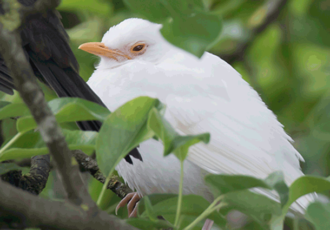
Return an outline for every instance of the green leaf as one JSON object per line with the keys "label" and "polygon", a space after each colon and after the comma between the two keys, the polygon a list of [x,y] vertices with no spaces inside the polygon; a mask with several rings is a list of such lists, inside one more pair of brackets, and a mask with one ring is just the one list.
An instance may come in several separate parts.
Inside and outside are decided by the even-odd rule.
{"label": "green leaf", "polygon": [[1,125],[2,134],[4,141],[2,144],[2,146],[3,146],[11,139],[15,136],[17,132],[16,129],[16,120],[8,118],[2,120]]}
{"label": "green leaf", "polygon": [[[177,195],[175,194],[150,194],[152,195],[148,195],[148,198],[153,205],[157,205],[156,204],[165,200],[177,197]],[[140,202],[138,206],[138,215],[140,216],[146,209],[144,202]],[[144,198],[144,197],[140,200],[142,201]]]}
{"label": "green leaf", "polygon": [[288,202],[289,196],[289,189],[284,180],[284,177],[283,172],[279,171],[280,172],[275,172],[269,175],[265,180],[266,183],[271,187],[276,190],[279,195],[281,203],[281,207],[282,207]]}
{"label": "green leaf", "polygon": [[287,212],[292,204],[299,198],[310,193],[318,192],[322,192],[328,190],[330,190],[330,181],[326,179],[318,177],[310,176],[302,176],[296,180],[292,183],[289,189],[289,196],[288,201],[282,208],[282,215],[277,217],[273,218],[271,224],[273,227],[277,226],[281,226],[283,225],[283,221]]}
{"label": "green leaf", "polygon": [[242,175],[214,175],[210,174],[205,177],[205,179],[206,183],[210,185],[212,189],[212,191],[215,197],[226,194],[232,192],[244,190],[256,187],[264,188],[268,189],[272,189],[272,187],[268,185],[264,180],[258,179],[254,177]]}
{"label": "green leaf", "polygon": [[322,192],[328,190],[330,190],[330,181],[326,179],[320,177],[310,176],[302,176],[296,180],[292,183],[289,189],[289,199],[285,206],[283,208],[283,212],[286,213],[293,202],[294,202],[299,198],[307,194],[316,192],[317,193]]}
{"label": "green leaf", "polygon": [[140,143],[152,137],[155,134],[147,128],[147,122],[149,111],[155,107],[161,110],[162,106],[159,100],[147,97],[138,97],[126,103],[111,114],[107,118],[100,129],[96,144],[97,161],[100,169],[104,175],[109,176],[113,171],[115,167],[126,154],[127,154]]}
{"label": "green leaf", "polygon": [[210,47],[219,38],[221,30],[222,25],[220,19],[217,15],[208,14],[203,12],[197,12],[189,17],[176,16],[171,20],[164,23],[161,32],[165,39],[174,45],[191,53],[197,56],[197,57],[201,57],[206,49]]}
{"label": "green leaf", "polygon": [[201,142],[208,143],[210,139],[210,134],[206,133],[197,135],[180,136],[171,126],[160,114],[155,108],[150,111],[148,122],[148,126],[155,134],[158,138],[162,140],[164,147],[164,157],[172,152],[182,161],[186,158],[188,151],[189,147],[197,143]]}
{"label": "green leaf", "polygon": [[173,228],[173,225],[172,225],[167,222],[163,220],[158,220],[158,219],[154,221],[146,219],[138,218],[130,218],[124,221],[128,222],[127,223],[139,229],[164,229]]}
{"label": "green leaf", "polygon": [[[148,196],[152,204],[153,208],[154,215],[159,216],[164,216],[166,220],[167,215],[171,216],[176,214],[177,208],[178,198],[175,194],[175,197],[170,197],[174,194],[153,194],[152,196]],[[182,203],[180,215],[187,216],[192,216],[196,218],[211,204],[202,197],[197,195],[186,195],[182,197]],[[213,220],[220,227],[226,226],[226,221],[224,217],[223,217],[217,212],[212,212],[207,218]],[[144,212],[145,206],[143,207],[139,207],[139,213],[142,213],[140,217],[146,217],[148,213]],[[173,221],[175,220],[169,217],[168,221]],[[181,229],[185,226],[180,226]],[[143,200],[146,198],[144,197],[141,199]]]}
{"label": "green leaf", "polygon": [[249,216],[255,220],[262,228],[268,229],[268,225],[272,218],[275,217],[281,216],[281,211],[279,203],[263,195],[258,194],[247,190],[238,191],[226,194],[221,202],[223,202],[226,206],[221,208],[220,212],[222,213],[226,212],[227,213],[231,210],[237,210]]}
{"label": "green leaf", "polygon": [[151,221],[156,221],[157,219],[157,217],[154,212],[150,199],[146,196],[143,200],[145,205],[147,215]]}
{"label": "green leaf", "polygon": [[186,14],[184,15],[189,16],[197,10],[204,10],[205,8],[201,0],[188,0],[184,1],[170,0],[146,0],[142,1],[136,0],[124,0],[125,4],[134,12],[144,16],[150,21],[158,23],[162,23],[171,16],[179,14]]}
{"label": "green leaf", "polygon": [[0,101],[0,109],[1,109],[6,106],[10,104],[11,104],[11,102],[5,101]]}
{"label": "green leaf", "polygon": [[[77,98],[58,98],[49,102],[48,104],[52,111],[55,116],[58,123],[78,121],[93,120],[98,120],[103,121],[110,113],[108,109],[102,106],[92,102],[83,99]],[[33,129],[37,127],[37,126],[32,116],[27,116],[19,118],[17,122],[17,130],[20,132],[25,132]]]}
{"label": "green leaf", "polygon": [[155,0],[146,0],[142,1],[134,0],[124,0],[125,4],[134,12],[142,15],[148,19],[149,21],[156,22],[161,22],[165,20],[166,18],[170,16],[170,14],[163,4],[162,5],[161,1]]}
{"label": "green leaf", "polygon": [[[0,154],[0,161],[21,159],[23,158],[27,158],[38,155],[43,155],[48,153],[48,149],[43,140],[39,132],[35,132],[31,131],[31,132],[26,133],[19,137],[10,147]],[[90,154],[94,151],[97,134],[97,132],[89,131],[76,131],[62,130],[63,135],[71,150],[79,149],[88,154]]]}
{"label": "green leaf", "polygon": [[1,163],[0,166],[0,175],[1,175],[13,170],[22,170],[27,168],[25,167],[21,167],[19,166],[15,163]]}
{"label": "green leaf", "polygon": [[24,103],[12,103],[4,101],[1,101],[0,108],[0,120],[3,120],[4,118],[17,117],[25,115],[30,114],[29,110],[28,109]]}
{"label": "green leaf", "polygon": [[321,230],[330,229],[330,218],[329,220],[330,212],[330,204],[328,203],[326,204],[318,202],[316,202],[309,205],[306,211],[305,216],[309,221],[313,223],[316,229],[317,230]]}
{"label": "green leaf", "polygon": [[[168,0],[148,0],[144,1],[134,0],[125,0],[125,2],[129,8],[133,11],[142,15],[152,22],[163,23],[163,27],[161,30],[162,35],[172,44],[189,52],[199,57],[201,57],[205,50],[216,41],[220,34],[222,24],[218,15],[207,13],[201,0],[190,0],[186,1]],[[172,19],[168,19],[171,15]]]}
{"label": "green leaf", "polygon": [[64,0],[66,1],[61,1],[61,3],[58,8],[59,10],[70,11],[74,10],[75,11],[80,11],[85,10],[92,13],[99,15],[101,14],[102,15],[106,17],[110,14],[112,9],[111,8],[112,5],[107,2],[100,0],[87,1],[75,0]]}

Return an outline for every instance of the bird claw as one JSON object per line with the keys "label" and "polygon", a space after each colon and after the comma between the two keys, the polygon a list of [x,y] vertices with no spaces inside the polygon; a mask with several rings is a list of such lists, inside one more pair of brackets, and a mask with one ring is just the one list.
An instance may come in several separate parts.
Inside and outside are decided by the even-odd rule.
{"label": "bird claw", "polygon": [[135,192],[127,194],[122,200],[121,200],[117,206],[115,212],[117,216],[118,209],[125,206],[127,203],[128,214],[129,218],[138,216],[137,215],[137,206],[140,199],[140,196]]}

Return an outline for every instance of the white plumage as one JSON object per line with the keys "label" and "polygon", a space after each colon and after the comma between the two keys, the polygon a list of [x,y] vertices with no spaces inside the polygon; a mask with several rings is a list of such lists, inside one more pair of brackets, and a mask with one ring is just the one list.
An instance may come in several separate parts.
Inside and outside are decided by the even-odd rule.
{"label": "white plumage", "polygon": [[[157,98],[167,105],[165,117],[180,134],[184,135],[210,132],[211,140],[209,144],[200,143],[190,148],[184,168],[184,194],[192,193],[200,195],[211,201],[213,197],[202,179],[208,173],[243,174],[263,178],[275,171],[282,170],[288,185],[303,174],[300,169],[299,160],[304,160],[291,144],[291,139],[285,132],[273,113],[268,109],[259,96],[241,77],[231,66],[216,56],[206,52],[200,59],[168,43],[161,35],[159,30],[162,26],[140,19],[128,19],[110,29],[104,36],[102,42],[108,48],[122,53],[116,59],[100,55],[101,61],[88,83],[109,109],[113,111],[126,102],[138,96],[148,96]],[[143,158],[143,162],[133,158],[133,166],[122,160],[116,169],[132,189],[136,189],[141,195],[166,192],[177,193],[180,175],[180,165],[178,159],[173,155],[163,158],[162,154],[163,148],[162,144],[154,140],[148,140],[140,145],[139,150]],[[305,196],[292,206],[293,210],[302,212],[311,198]],[[137,44],[145,44],[144,50],[139,53],[133,52],[131,47]],[[267,192],[268,196],[277,199],[275,193]]]}

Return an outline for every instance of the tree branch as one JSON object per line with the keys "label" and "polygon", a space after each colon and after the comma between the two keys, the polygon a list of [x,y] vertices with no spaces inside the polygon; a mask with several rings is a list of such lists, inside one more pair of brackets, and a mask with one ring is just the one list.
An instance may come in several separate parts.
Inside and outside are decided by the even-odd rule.
{"label": "tree branch", "polygon": [[0,180],[0,222],[6,222],[10,228],[17,228],[38,227],[43,229],[60,230],[85,230],[89,229],[106,230],[112,229],[121,230],[135,230],[137,229],[127,224],[123,221],[114,216],[110,216],[105,212],[101,212],[97,215],[92,215],[80,208],[66,202],[50,201],[33,195],[11,186],[5,182]]}
{"label": "tree branch", "polygon": [[[72,153],[81,167],[86,170],[89,171],[92,176],[97,180],[104,184],[106,179],[104,176],[101,172],[98,166],[96,161],[84,153],[80,150],[73,150]],[[121,182],[117,176],[111,176],[107,189],[109,189],[113,191],[118,197],[123,198],[129,193],[133,192],[132,191],[128,186]]]}
{"label": "tree branch", "polygon": [[31,167],[28,175],[23,175],[21,179],[20,180],[18,187],[33,194],[38,195],[45,188],[48,178],[50,170],[50,156],[48,155],[43,155],[39,156],[36,156],[32,157],[31,162]]}
{"label": "tree branch", "polygon": [[[7,182],[16,187],[20,188],[33,194],[37,195],[43,190],[46,185],[48,178],[50,170],[50,155],[43,155],[41,156],[35,156],[29,159],[29,164],[30,170],[28,174],[22,175],[22,170],[13,170],[0,176],[2,180]],[[6,162],[1,163],[15,163],[11,160]]]}
{"label": "tree branch", "polygon": [[268,7],[268,10],[265,18],[263,22],[263,23],[252,29],[251,34],[251,38],[250,36],[249,40],[237,45],[237,47],[232,53],[228,54],[220,54],[219,56],[224,60],[230,64],[243,59],[247,49],[251,46],[255,38],[261,33],[272,23],[277,19],[288,0],[278,0],[276,1],[270,1],[268,2],[272,4]]}

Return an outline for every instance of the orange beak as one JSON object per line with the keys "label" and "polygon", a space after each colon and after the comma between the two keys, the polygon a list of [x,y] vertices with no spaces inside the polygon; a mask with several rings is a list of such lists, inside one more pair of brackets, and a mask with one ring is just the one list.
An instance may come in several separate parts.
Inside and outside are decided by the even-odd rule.
{"label": "orange beak", "polygon": [[132,59],[130,57],[126,55],[119,51],[108,49],[110,48],[106,47],[104,43],[96,42],[91,42],[89,43],[85,43],[81,45],[77,48],[92,54],[106,57],[114,59],[117,61],[118,61],[117,57],[119,56],[124,57],[128,59]]}

